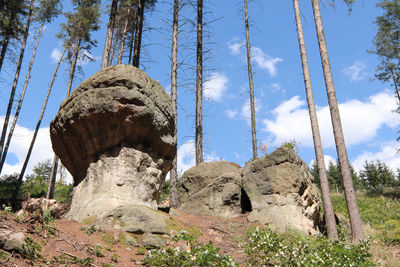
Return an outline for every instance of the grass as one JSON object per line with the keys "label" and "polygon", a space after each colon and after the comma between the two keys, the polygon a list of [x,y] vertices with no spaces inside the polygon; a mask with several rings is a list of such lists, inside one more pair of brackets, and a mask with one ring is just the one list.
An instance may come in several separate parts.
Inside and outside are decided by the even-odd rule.
{"label": "grass", "polygon": [[[400,245],[400,199],[388,196],[371,194],[366,192],[357,192],[357,200],[358,206],[364,225],[364,229],[367,235],[374,239],[378,239],[387,244],[391,244]],[[332,200],[335,212],[336,213],[341,213],[348,218],[348,215],[345,200],[343,194],[332,194]]]}

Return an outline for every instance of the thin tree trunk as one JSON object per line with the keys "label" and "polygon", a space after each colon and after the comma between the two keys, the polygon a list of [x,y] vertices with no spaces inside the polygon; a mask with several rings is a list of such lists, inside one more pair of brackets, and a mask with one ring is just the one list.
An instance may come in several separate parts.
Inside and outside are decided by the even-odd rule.
{"label": "thin tree trunk", "polygon": [[[115,56],[116,51],[118,44],[118,39],[116,38],[114,38],[113,43],[113,48],[110,54],[108,66],[111,66]],[[118,35],[118,32],[117,33]]]}
{"label": "thin tree trunk", "polygon": [[135,37],[135,33],[132,33],[130,43],[130,47],[129,54],[128,63],[129,65],[133,65],[132,59],[133,51]]}
{"label": "thin tree trunk", "polygon": [[105,43],[102,60],[101,69],[102,69],[108,66],[109,61],[112,38],[114,28],[115,20],[117,12],[118,0],[112,0],[110,15]]}
{"label": "thin tree trunk", "polygon": [[7,154],[8,150],[13,134],[14,130],[16,126],[19,115],[22,105],[26,91],[30,77],[31,72],[35,58],[38,45],[40,40],[44,25],[44,22],[43,22],[39,31],[38,35],[34,49],[28,69],[25,81],[20,99],[14,116],[12,124],[10,128],[4,150],[1,156],[0,165],[0,173],[1,173]]}
{"label": "thin tree trunk", "polygon": [[15,207],[16,202],[19,191],[22,184],[22,181],[29,161],[33,148],[38,132],[39,129],[41,124],[48,101],[49,96],[51,92],[52,88],[57,72],[62,60],[64,54],[66,50],[65,46],[56,66],[56,68],[54,72],[43,104],[41,113],[38,121],[36,125],[32,139],[25,159],[23,166],[19,175],[17,184],[13,194],[11,202],[12,202],[14,207]]}
{"label": "thin tree trunk", "polygon": [[[171,62],[171,97],[173,109],[174,121],[174,135],[177,139],[177,60],[178,38],[178,20],[179,4],[179,0],[174,0],[173,23],[172,41]],[[178,189],[178,184],[177,161],[177,156],[176,154],[173,160],[173,165],[172,169],[170,173],[170,208],[177,208],[179,204]],[[177,143],[174,149],[177,150]]]}
{"label": "thin tree trunk", "polygon": [[326,41],[320,11],[319,0],[312,0],[313,11],[319,46],[322,65],[330,110],[332,123],[338,158],[342,176],[345,195],[350,221],[352,235],[352,239],[355,243],[365,239],[364,233],[362,227],[362,223],[358,208],[353,184],[351,174],[342,127],[336,96],[332,75],[329,59]]}
{"label": "thin tree trunk", "polygon": [[396,95],[398,99],[398,100],[400,104],[400,91],[399,93],[400,89],[398,87],[397,80],[393,71],[394,70],[391,70],[393,83],[394,83]]}
{"label": "thin tree trunk", "polygon": [[246,43],[247,53],[247,59],[248,75],[249,79],[250,97],[251,118],[252,138],[253,160],[257,159],[257,147],[256,128],[255,107],[254,91],[251,60],[250,43],[249,34],[248,13],[247,4],[247,0],[244,0],[245,18]]}
{"label": "thin tree trunk", "polygon": [[16,71],[10,95],[9,101],[3,126],[2,133],[0,140],[0,154],[2,155],[6,134],[13,104],[15,93],[17,87],[18,81],[23,59],[27,41],[29,33],[29,29],[33,10],[34,0],[31,0],[31,2],[28,17],[26,24],[27,23],[24,34],[22,46],[20,52],[20,54]]}
{"label": "thin tree trunk", "polygon": [[51,174],[48,185],[48,188],[46,196],[47,199],[53,199],[55,186],[56,180],[56,176],[57,176],[55,172],[57,172],[58,168],[58,157],[55,155],[54,154],[53,160]]}
{"label": "thin tree trunk", "polygon": [[133,62],[133,66],[139,68],[140,58],[141,43],[142,37],[143,28],[144,12],[144,7],[145,1],[143,0],[139,0],[137,12],[137,21],[134,46]]}
{"label": "thin tree trunk", "polygon": [[[79,38],[76,38],[75,41],[74,45],[72,58],[70,70],[69,80],[66,97],[67,99],[70,95],[72,86],[76,68],[77,60],[79,52],[80,46],[80,42],[81,42]],[[48,188],[55,190],[54,189],[54,185],[56,180],[58,164],[59,159],[57,155],[54,155],[51,174]],[[52,196],[54,192],[48,192],[47,196]]]}
{"label": "thin tree trunk", "polygon": [[203,80],[203,58],[202,60],[203,52],[203,39],[202,35],[203,21],[202,23],[203,15],[202,11],[203,7],[203,0],[198,0],[197,3],[197,56],[196,79],[196,126],[195,139],[196,145],[195,143],[196,165],[197,165],[203,162],[203,137],[202,114]]}
{"label": "thin tree trunk", "polygon": [[325,165],[321,139],[316,110],[313,94],[310,75],[305,43],[298,0],[293,0],[293,5],[295,13],[299,45],[302,63],[303,72],[309,112],[312,129],[316,159],[319,173],[321,190],[324,209],[324,214],[328,237],[331,239],[336,239],[338,235],[337,234],[336,224],[333,207],[330,195],[329,184]]}
{"label": "thin tree trunk", "polygon": [[129,20],[130,13],[132,8],[132,2],[128,7],[128,9],[125,22],[124,25],[123,33],[122,34],[120,43],[119,54],[117,64],[121,64],[122,63],[122,59],[125,43],[126,36],[128,28]]}

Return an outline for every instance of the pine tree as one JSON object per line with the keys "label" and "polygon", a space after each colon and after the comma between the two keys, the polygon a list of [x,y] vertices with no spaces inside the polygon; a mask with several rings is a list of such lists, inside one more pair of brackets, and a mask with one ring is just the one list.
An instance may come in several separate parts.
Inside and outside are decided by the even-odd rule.
{"label": "pine tree", "polygon": [[[70,71],[66,97],[70,96],[73,81],[75,74],[78,59],[79,55],[83,59],[94,60],[86,55],[84,52],[89,52],[92,47],[97,45],[97,41],[92,39],[91,35],[93,31],[97,31],[99,28],[99,20],[100,14],[99,12],[100,0],[72,0],[75,12],[71,13],[70,12],[65,14],[68,20],[66,24],[62,24],[62,32],[57,36],[64,40],[64,44],[67,49],[67,58],[70,64]],[[55,155],[53,161],[53,168],[50,183],[55,183],[59,158]],[[54,189],[54,186],[50,187]]]}
{"label": "pine tree", "polygon": [[196,56],[196,62],[197,60],[196,69],[196,112],[195,149],[196,165],[197,165],[203,162],[203,126],[202,111],[203,89],[203,0],[197,0],[197,40],[196,47],[197,45]]}
{"label": "pine tree", "polygon": [[16,126],[24,98],[29,81],[38,46],[45,23],[49,23],[57,16],[61,13],[61,6],[59,0],[39,0],[39,7],[35,15],[34,20],[38,21],[41,25],[37,35],[36,42],[31,59],[28,69],[24,84],[20,99],[16,110],[14,116],[8,135],[0,161],[0,174],[4,165],[8,150],[13,134],[14,130]]}
{"label": "pine tree", "polygon": [[324,31],[319,4],[319,0],[312,0],[312,4],[315,24],[318,40],[320,53],[328,99],[330,109],[336,147],[342,176],[345,195],[350,221],[352,238],[354,242],[364,241],[365,237],[362,227],[362,223],[357,204],[353,182],[352,183],[351,171],[348,159],[339,111],[336,96],[329,59],[326,41]]}
{"label": "pine tree", "polygon": [[250,44],[249,30],[247,0],[244,0],[245,22],[246,41],[247,57],[248,76],[249,80],[250,98],[251,117],[252,139],[253,160],[257,159],[257,142],[256,133],[255,100],[254,93],[253,78],[252,67],[251,63]]}
{"label": "pine tree", "polygon": [[302,63],[303,72],[307,98],[310,119],[311,123],[316,159],[316,164],[318,168],[318,176],[322,195],[324,210],[324,215],[328,237],[332,239],[338,238],[333,207],[330,195],[329,186],[322,147],[317,115],[313,94],[306,50],[304,37],[301,20],[300,11],[298,0],[293,0],[293,5],[295,13],[299,45]]}
{"label": "pine tree", "polygon": [[34,0],[30,0],[30,6],[27,20],[23,38],[22,44],[15,74],[14,79],[11,90],[5,118],[4,120],[2,132],[0,140],[0,154],[2,157],[3,151],[3,149],[8,126],[9,120],[11,114],[11,110],[13,105],[15,94],[19,78],[20,71],[22,66],[23,59],[29,32],[32,16],[34,4]]}
{"label": "pine tree", "polygon": [[108,25],[106,38],[104,48],[102,61],[101,68],[102,69],[108,66],[109,65],[109,61],[111,46],[114,28],[116,17],[117,16],[118,0],[112,0],[112,4],[111,7],[109,20]]}

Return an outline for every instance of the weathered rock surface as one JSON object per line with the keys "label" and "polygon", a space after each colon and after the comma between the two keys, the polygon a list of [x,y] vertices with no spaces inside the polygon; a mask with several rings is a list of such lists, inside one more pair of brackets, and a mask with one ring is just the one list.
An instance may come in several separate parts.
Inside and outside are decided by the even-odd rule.
{"label": "weathered rock surface", "polygon": [[25,244],[25,237],[24,233],[20,232],[17,232],[11,229],[4,228],[0,226],[0,248],[5,250],[8,251],[15,251],[21,253],[25,252],[24,251],[23,245]]}
{"label": "weathered rock surface", "polygon": [[182,204],[178,209],[193,214],[226,217],[234,217],[242,213],[241,204],[241,185],[240,166],[234,163],[223,161],[218,162],[210,162],[202,163],[190,169],[183,174],[182,181]]}
{"label": "weathered rock surface", "polygon": [[49,128],[54,151],[72,175],[74,180],[73,198],[70,209],[66,217],[79,222],[92,221],[96,224],[108,223],[115,226],[114,222],[119,220],[124,224],[143,232],[153,232],[152,228],[165,233],[160,215],[148,216],[153,211],[143,214],[143,209],[135,208],[138,214],[125,208],[131,205],[141,206],[156,209],[161,187],[167,173],[172,167],[172,161],[176,152],[176,138],[174,134],[174,117],[169,97],[160,85],[144,72],[132,66],[118,65],[103,69],[82,83],[61,105],[58,113]]}
{"label": "weathered rock surface", "polygon": [[283,148],[279,148],[267,156],[247,163],[243,170],[242,185],[250,200],[251,204],[253,210],[248,217],[248,221],[268,224],[273,230],[284,231],[288,228],[294,228],[309,234],[314,234],[318,232],[317,228],[319,220],[319,199],[317,189],[313,183],[313,178],[306,164],[294,151]]}

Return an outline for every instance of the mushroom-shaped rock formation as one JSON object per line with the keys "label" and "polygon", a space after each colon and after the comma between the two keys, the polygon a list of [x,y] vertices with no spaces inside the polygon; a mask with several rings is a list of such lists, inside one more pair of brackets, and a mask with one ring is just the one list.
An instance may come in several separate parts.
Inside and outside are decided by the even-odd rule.
{"label": "mushroom-shaped rock formation", "polygon": [[317,188],[313,182],[313,177],[306,163],[292,150],[284,148],[279,148],[267,156],[247,163],[243,170],[242,185],[250,200],[252,207],[252,211],[247,219],[252,222],[258,222],[269,225],[273,230],[284,231],[288,228],[294,228],[308,234],[314,234],[318,233],[319,218],[319,200]]}
{"label": "mushroom-shaped rock formation", "polygon": [[61,105],[58,113],[50,125],[50,132],[53,149],[64,165],[72,175],[74,180],[74,191],[70,210],[66,217],[81,222],[95,215],[98,218],[112,212],[115,208],[132,204],[145,206],[156,209],[161,187],[167,173],[172,167],[172,161],[176,152],[176,138],[174,134],[174,119],[171,102],[168,95],[158,83],[152,79],[144,72],[132,66],[124,65],[118,65],[103,69],[82,83]]}

